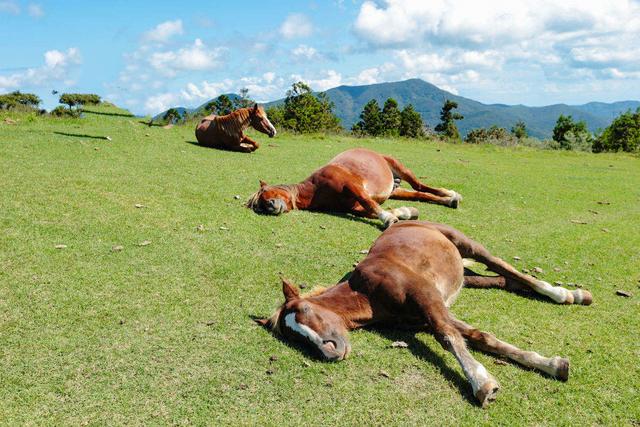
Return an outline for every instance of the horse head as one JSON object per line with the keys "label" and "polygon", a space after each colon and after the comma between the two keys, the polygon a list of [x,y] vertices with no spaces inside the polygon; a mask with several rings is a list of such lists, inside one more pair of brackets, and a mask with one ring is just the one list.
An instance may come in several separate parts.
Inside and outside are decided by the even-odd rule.
{"label": "horse head", "polygon": [[283,279],[283,293],[286,300],[270,319],[257,319],[258,323],[280,334],[286,339],[300,342],[310,346],[315,349],[326,359],[330,361],[337,361],[345,359],[351,351],[346,328],[344,321],[340,316],[328,308],[314,302],[310,299],[300,295],[298,289],[288,281]]}
{"label": "horse head", "polygon": [[295,208],[295,203],[296,195],[291,186],[281,185],[275,185],[271,186],[260,179],[260,189],[250,197],[246,204],[246,206],[252,209],[257,213],[261,213],[273,215],[278,215],[289,211]]}
{"label": "horse head", "polygon": [[250,110],[250,121],[251,125],[254,129],[267,135],[272,139],[277,133],[275,128],[269,120],[266,113],[263,108],[256,103]]}

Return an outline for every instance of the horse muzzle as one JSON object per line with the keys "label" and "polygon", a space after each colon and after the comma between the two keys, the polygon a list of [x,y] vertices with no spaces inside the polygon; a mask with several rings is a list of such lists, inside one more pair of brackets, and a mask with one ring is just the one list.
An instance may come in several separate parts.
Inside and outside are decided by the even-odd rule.
{"label": "horse muzzle", "polygon": [[330,361],[338,361],[346,359],[351,351],[351,347],[349,342],[346,338],[339,336],[335,336],[330,339],[324,340],[322,344],[319,348],[324,358]]}
{"label": "horse muzzle", "polygon": [[287,207],[285,202],[280,199],[269,199],[264,205],[263,212],[267,214],[274,215],[279,215],[287,211]]}

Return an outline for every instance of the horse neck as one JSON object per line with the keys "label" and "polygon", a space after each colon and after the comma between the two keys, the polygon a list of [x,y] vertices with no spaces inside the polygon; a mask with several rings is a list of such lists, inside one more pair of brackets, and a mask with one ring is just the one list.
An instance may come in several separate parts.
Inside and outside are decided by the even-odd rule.
{"label": "horse neck", "polygon": [[311,204],[315,191],[315,185],[308,180],[306,180],[297,184],[290,185],[291,194],[294,199],[295,200],[293,204],[295,209],[307,209]]}
{"label": "horse neck", "polygon": [[367,296],[352,289],[348,281],[344,281],[330,288],[318,295],[308,298],[310,302],[321,305],[337,314],[344,320],[345,326],[349,329],[354,329],[365,325],[369,323],[373,320],[373,313],[370,302]]}
{"label": "horse neck", "polygon": [[219,117],[218,121],[223,123],[222,127],[226,133],[231,134],[237,133],[241,134],[249,127],[250,123],[250,115],[249,108],[242,108],[228,115]]}

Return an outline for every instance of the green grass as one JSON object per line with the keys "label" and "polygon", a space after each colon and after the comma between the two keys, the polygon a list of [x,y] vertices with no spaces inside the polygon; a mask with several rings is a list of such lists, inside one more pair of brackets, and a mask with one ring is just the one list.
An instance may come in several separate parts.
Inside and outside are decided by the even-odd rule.
{"label": "green grass", "polygon": [[[79,120],[18,116],[18,125],[0,124],[0,423],[5,424],[256,424],[423,425],[434,424],[637,425],[640,421],[640,288],[640,163],[638,157],[402,141],[285,135],[272,140],[258,134],[263,147],[252,155],[218,151],[187,143],[195,140],[192,127],[149,128],[132,117],[105,115],[123,111],[98,106]],[[297,182],[338,153],[358,145],[394,155],[431,184],[455,189],[465,197],[459,210],[417,203],[422,218],[448,223],[477,239],[493,252],[523,268],[542,267],[544,280],[580,283],[593,292],[593,306],[562,306],[495,290],[464,290],[452,310],[456,316],[519,347],[571,358],[571,377],[566,384],[511,364],[498,366],[489,355],[473,352],[503,386],[497,401],[485,411],[476,406],[456,361],[428,334],[364,330],[350,334],[354,352],[349,360],[330,365],[280,341],[253,323],[251,316],[268,316],[281,301],[279,274],[303,284],[333,284],[347,272],[380,233],[376,222],[308,212],[295,212],[279,217],[258,216],[242,206],[246,198],[257,189],[259,177],[271,183]],[[390,349],[391,341],[407,340],[410,349]],[[633,292],[631,299],[614,295],[618,288]]]}

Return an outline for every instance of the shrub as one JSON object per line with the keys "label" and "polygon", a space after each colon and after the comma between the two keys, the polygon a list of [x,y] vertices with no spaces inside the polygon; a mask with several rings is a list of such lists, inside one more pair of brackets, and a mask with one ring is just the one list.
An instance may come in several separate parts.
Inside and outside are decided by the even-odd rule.
{"label": "shrub", "polygon": [[628,111],[617,117],[596,139],[593,144],[593,152],[614,151],[636,152],[640,150],[640,108],[638,108],[635,113]]}
{"label": "shrub", "polygon": [[76,109],[66,108],[62,106],[57,106],[57,107],[53,109],[49,114],[55,117],[63,117],[76,118],[80,117],[81,113],[81,111]]}
{"label": "shrub", "polygon": [[590,150],[593,139],[587,128],[585,121],[574,122],[571,115],[565,116],[561,114],[558,118],[555,126],[553,130],[553,140],[559,144],[560,149],[573,150]]}
{"label": "shrub", "polygon": [[521,120],[520,120],[511,128],[511,132],[516,138],[521,139],[525,138],[528,136],[525,122]]}
{"label": "shrub", "polygon": [[470,131],[465,138],[465,142],[475,144],[490,144],[508,146],[518,145],[516,137],[505,129],[494,125],[488,128],[480,128]]}

